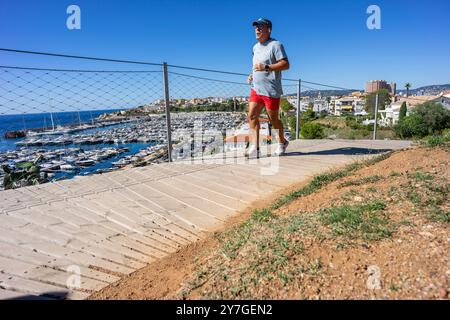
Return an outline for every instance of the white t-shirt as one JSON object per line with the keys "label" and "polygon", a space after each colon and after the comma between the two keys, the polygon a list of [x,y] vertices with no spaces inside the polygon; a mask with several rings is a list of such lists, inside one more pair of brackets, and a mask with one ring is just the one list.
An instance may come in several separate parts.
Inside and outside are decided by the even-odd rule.
{"label": "white t-shirt", "polygon": [[[272,71],[268,72],[264,71],[253,71],[253,83],[252,87],[256,92],[257,94],[274,98],[279,98],[283,93],[281,79],[281,71]],[[281,42],[271,38],[263,44],[258,43],[253,46],[253,65],[258,63],[265,64],[274,64],[283,59],[287,59],[287,55]]]}

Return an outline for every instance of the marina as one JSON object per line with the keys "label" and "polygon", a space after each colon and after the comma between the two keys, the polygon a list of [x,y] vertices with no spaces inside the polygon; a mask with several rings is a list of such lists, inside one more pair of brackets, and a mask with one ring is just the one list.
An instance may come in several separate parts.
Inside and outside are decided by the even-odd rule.
{"label": "marina", "polygon": [[[6,166],[14,170],[24,163],[32,163],[39,158],[38,165],[41,176],[47,181],[52,181],[94,174],[99,174],[116,170],[131,165],[139,166],[146,162],[145,160],[153,155],[151,163],[163,161],[167,158],[166,135],[166,120],[164,115],[152,115],[139,118],[122,119],[117,121],[111,121],[106,125],[85,125],[73,131],[68,127],[60,126],[49,134],[42,132],[34,134],[29,134],[24,138],[11,139],[14,143],[14,148],[0,152],[0,168]],[[175,147],[184,141],[187,136],[190,140],[194,135],[200,134],[202,138],[195,146],[200,144],[201,150],[207,150],[208,146],[221,141],[207,133],[214,132],[224,133],[237,128],[245,122],[245,115],[241,113],[207,112],[197,113],[177,113],[172,115],[172,135]],[[4,171],[0,169],[0,188],[3,188]]]}

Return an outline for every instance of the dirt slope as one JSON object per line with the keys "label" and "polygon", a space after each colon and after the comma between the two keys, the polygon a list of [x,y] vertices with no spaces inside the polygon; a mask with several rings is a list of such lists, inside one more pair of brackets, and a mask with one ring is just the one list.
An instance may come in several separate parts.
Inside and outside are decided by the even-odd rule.
{"label": "dirt slope", "polygon": [[284,191],[288,203],[278,208],[270,205],[280,194],[257,204],[229,223],[225,229],[201,242],[193,244],[166,258],[156,262],[93,295],[90,299],[249,299],[448,299],[450,290],[450,210],[448,197],[450,153],[448,148],[418,148],[396,152],[385,160],[337,175],[324,175],[320,188],[311,189],[311,184],[303,183]]}

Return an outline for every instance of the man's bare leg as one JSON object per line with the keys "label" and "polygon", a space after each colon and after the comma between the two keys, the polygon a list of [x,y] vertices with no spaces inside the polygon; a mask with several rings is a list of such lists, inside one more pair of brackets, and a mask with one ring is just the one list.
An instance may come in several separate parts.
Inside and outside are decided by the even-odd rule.
{"label": "man's bare leg", "polygon": [[279,139],[279,143],[284,143],[285,141],[283,124],[279,118],[279,110],[270,110],[268,109],[266,110],[270,121],[274,129],[278,130]]}
{"label": "man's bare leg", "polygon": [[248,118],[250,130],[249,140],[250,144],[253,144],[258,150],[259,146],[259,136],[260,126],[259,119],[262,109],[265,105],[258,103],[254,102],[250,102],[249,105],[249,113]]}

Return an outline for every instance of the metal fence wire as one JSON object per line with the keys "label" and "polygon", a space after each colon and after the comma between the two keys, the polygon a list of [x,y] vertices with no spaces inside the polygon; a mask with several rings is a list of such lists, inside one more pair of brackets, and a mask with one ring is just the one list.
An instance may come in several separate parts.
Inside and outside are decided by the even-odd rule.
{"label": "metal fence wire", "polygon": [[[161,101],[164,97],[163,71],[161,68],[142,71],[92,70],[84,70],[33,68],[12,66],[0,66],[0,115],[95,110],[122,109],[130,109],[145,106],[164,106]],[[237,99],[242,102],[249,96],[250,86],[242,76],[238,79],[225,80],[192,74],[173,71],[169,67],[168,75],[171,106],[176,107],[177,101],[194,99],[220,103],[228,99]],[[296,89],[296,85],[285,81],[283,86],[286,93],[292,94]]]}
{"label": "metal fence wire", "polygon": [[136,108],[163,97],[162,70],[136,71],[106,71],[90,70],[46,69],[0,66],[0,115],[7,114],[15,114],[57,112],[89,110],[124,109]]}
{"label": "metal fence wire", "polygon": [[[169,150],[171,150],[171,136],[173,128],[171,124],[171,113],[187,111],[191,108],[210,111],[223,111],[224,105],[233,103],[233,111],[243,112],[250,94],[250,86],[247,82],[248,74],[233,72],[145,62],[26,51],[0,48],[0,53],[8,56],[0,67],[0,115],[47,113],[105,110],[129,110],[138,108],[149,113],[165,112],[166,130],[166,138]],[[299,99],[302,91],[321,88],[330,89],[346,89],[330,85],[291,79],[283,79],[284,95],[290,95],[297,105],[297,119],[299,119]],[[12,63],[8,65],[5,61],[24,61],[28,66],[30,54],[34,56],[36,65],[31,67]],[[296,139],[301,124],[297,120]]]}

